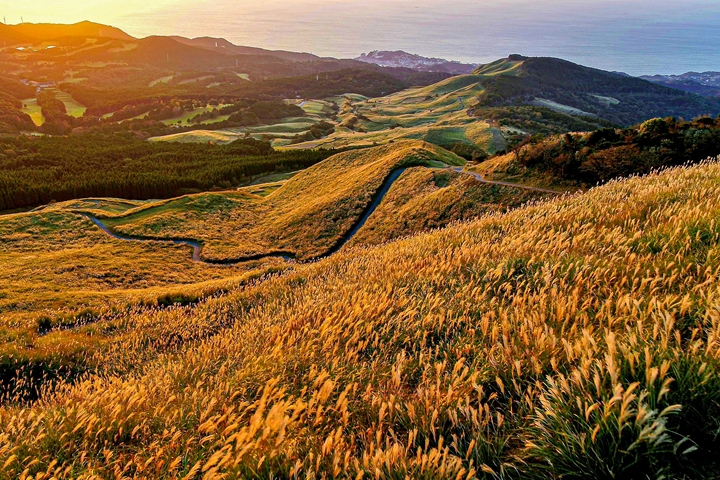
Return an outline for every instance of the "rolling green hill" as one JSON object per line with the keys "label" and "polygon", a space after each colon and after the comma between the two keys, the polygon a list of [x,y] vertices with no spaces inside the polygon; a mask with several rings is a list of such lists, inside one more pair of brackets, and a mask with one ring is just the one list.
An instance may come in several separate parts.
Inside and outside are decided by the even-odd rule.
{"label": "rolling green hill", "polygon": [[485,91],[480,97],[480,105],[490,107],[526,105],[544,106],[560,112],[583,116],[596,116],[623,125],[638,123],[651,118],[673,116],[689,119],[702,115],[717,116],[720,112],[720,100],[711,99],[654,84],[644,80],[586,67],[556,58],[529,58],[513,56],[509,58],[479,67],[475,73],[488,76],[482,81]]}
{"label": "rolling green hill", "polygon": [[477,74],[454,76],[426,86],[409,88],[396,93],[377,98],[354,97],[350,95],[325,99],[338,107],[337,115],[330,119],[336,125],[333,133],[326,137],[306,139],[302,142],[293,141],[289,148],[301,148],[367,146],[405,139],[420,139],[453,150],[469,159],[479,158],[508,148],[508,139],[517,134],[556,133],[581,130],[586,131],[612,125],[613,123],[596,118],[579,117],[568,111],[558,112],[546,106],[516,107],[485,107],[481,100],[486,92],[485,82],[497,76],[517,74],[520,62],[499,61],[479,69]]}

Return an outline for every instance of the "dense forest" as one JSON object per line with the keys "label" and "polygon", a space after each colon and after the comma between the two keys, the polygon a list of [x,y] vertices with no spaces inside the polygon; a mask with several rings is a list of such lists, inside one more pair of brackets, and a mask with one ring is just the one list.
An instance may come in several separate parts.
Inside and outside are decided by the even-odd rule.
{"label": "dense forest", "polygon": [[655,169],[697,162],[720,154],[720,118],[701,117],[691,122],[682,121],[672,118],[653,119],[631,128],[624,129],[604,128],[589,133],[564,135],[533,139],[515,150],[518,166],[552,174],[563,179],[577,181],[589,185],[605,182],[615,178],[648,173]]}
{"label": "dense forest", "polygon": [[250,139],[241,139],[227,145],[156,143],[141,141],[129,134],[58,137],[0,137],[0,211],[33,207],[57,201],[88,197],[116,197],[132,199],[166,198],[205,190],[230,188],[238,185],[255,175],[279,171],[289,171],[308,167],[337,152],[322,150],[304,150],[280,153],[273,150],[269,143]]}

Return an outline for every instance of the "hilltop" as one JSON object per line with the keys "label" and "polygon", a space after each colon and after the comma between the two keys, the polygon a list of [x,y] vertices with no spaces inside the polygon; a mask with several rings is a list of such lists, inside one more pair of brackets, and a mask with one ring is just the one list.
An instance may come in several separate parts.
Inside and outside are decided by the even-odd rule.
{"label": "hilltop", "polygon": [[527,105],[544,106],[561,112],[590,117],[598,117],[623,125],[629,125],[656,117],[674,116],[689,119],[702,115],[716,116],[720,111],[720,100],[712,99],[655,84],[644,80],[582,66],[557,58],[531,58],[513,56],[507,59],[478,67],[475,73],[489,75],[482,83],[486,90],[480,98],[482,106],[491,107]]}

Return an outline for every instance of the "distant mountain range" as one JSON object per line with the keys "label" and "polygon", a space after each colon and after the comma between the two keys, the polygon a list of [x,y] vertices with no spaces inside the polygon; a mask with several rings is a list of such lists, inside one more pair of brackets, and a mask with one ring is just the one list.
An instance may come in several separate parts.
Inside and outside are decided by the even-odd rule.
{"label": "distant mountain range", "polygon": [[239,46],[235,45],[223,38],[205,37],[200,37],[192,39],[179,36],[171,36],[170,38],[186,45],[202,48],[227,55],[268,55],[295,62],[307,62],[320,60],[322,57],[309,53],[303,53],[275,50],[268,50],[255,47]]}
{"label": "distant mountain range", "polygon": [[706,96],[716,97],[720,97],[720,72],[706,72],[702,73],[694,72],[689,72],[681,75],[663,75],[645,76],[639,77],[654,83],[681,90]]}
{"label": "distant mountain range", "polygon": [[[308,91],[321,91],[328,95],[346,92],[337,79],[342,78],[349,90],[373,96],[394,92],[412,86],[430,84],[449,77],[450,73],[419,71],[407,68],[386,68],[350,59],[323,58],[309,53],[270,50],[236,45],[222,38],[204,37],[191,39],[178,36],[153,36],[137,39],[114,27],[91,22],[82,22],[71,25],[41,24],[0,25],[0,77],[7,77],[8,82],[17,85],[20,81],[56,84],[62,90],[70,93],[82,104],[88,107],[152,96],[201,94],[262,96],[279,94],[277,86],[260,84],[266,80],[287,78],[286,82],[276,82],[291,97],[306,95]],[[312,78],[314,85],[309,89],[308,78]],[[306,88],[292,88],[295,83]]]}
{"label": "distant mountain range", "polygon": [[[203,37],[191,39],[179,36],[152,36],[140,39],[131,36],[117,28],[87,21],[75,24],[38,24],[24,23],[16,25],[0,24],[0,42],[5,47],[24,47],[36,45],[42,42],[56,41],[63,46],[72,38],[84,38],[114,40],[125,42],[137,42],[140,49],[169,49],[168,53],[185,53],[188,57],[184,63],[231,63],[226,57],[239,55],[268,56],[295,62],[306,62],[322,60],[314,54],[279,51],[275,51],[252,47],[238,46],[222,38]],[[203,54],[206,58],[200,62],[193,59],[199,53]],[[206,52],[189,50],[182,46],[202,49]],[[135,46],[126,50],[136,50]],[[215,54],[207,54],[210,50]]]}
{"label": "distant mountain range", "polygon": [[654,117],[674,116],[688,118],[706,114],[716,116],[720,111],[720,98],[713,98],[720,89],[720,73],[690,73],[678,76],[638,78],[581,66],[556,58],[529,58],[516,55],[481,66],[415,55],[402,51],[374,51],[353,59],[324,58],[310,53],[271,50],[235,45],[223,38],[203,37],[193,39],[177,36],[155,36],[137,39],[117,28],[90,22],[81,22],[73,25],[41,24],[0,25],[0,78],[5,92],[19,101],[32,96],[28,85],[52,83],[93,111],[139,98],[192,95],[229,95],[250,98],[319,98],[346,93],[360,93],[367,96],[381,96],[414,86],[433,84],[451,76],[474,74],[468,81],[482,91],[475,109],[525,105],[549,108],[565,114],[603,119],[619,124],[629,125]]}
{"label": "distant mountain range", "polygon": [[386,67],[402,67],[409,68],[420,71],[433,72],[442,72],[457,75],[470,73],[478,66],[475,64],[465,64],[455,61],[451,61],[439,58],[429,58],[401,51],[373,51],[366,54],[364,53],[355,59],[362,62],[369,63]]}

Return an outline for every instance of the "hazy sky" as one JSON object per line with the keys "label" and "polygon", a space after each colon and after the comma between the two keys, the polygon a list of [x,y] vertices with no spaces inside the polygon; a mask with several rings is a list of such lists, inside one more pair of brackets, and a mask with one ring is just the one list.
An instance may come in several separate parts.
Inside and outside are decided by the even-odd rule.
{"label": "hazy sky", "polygon": [[188,36],[220,36],[239,44],[316,53],[329,56],[352,57],[374,49],[402,49],[421,54],[475,62],[489,61],[513,53],[557,56],[606,69],[640,73],[681,73],[688,70],[720,70],[720,0],[322,0],[94,0],[72,1],[40,0],[0,0],[0,15],[6,16],[8,23],[17,23],[22,15],[27,22],[73,22],[87,19],[120,27],[134,36],[178,34]]}

